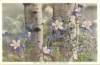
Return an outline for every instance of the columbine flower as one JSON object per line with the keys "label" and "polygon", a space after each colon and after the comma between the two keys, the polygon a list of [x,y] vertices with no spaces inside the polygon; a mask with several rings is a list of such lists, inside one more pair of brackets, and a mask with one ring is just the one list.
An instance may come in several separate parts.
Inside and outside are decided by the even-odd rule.
{"label": "columbine flower", "polygon": [[50,54],[50,52],[51,50],[47,48],[47,46],[46,46],[44,47],[43,48],[43,52],[46,54]]}
{"label": "columbine flower", "polygon": [[61,27],[62,27],[63,23],[64,22],[61,22],[58,20],[55,21],[57,29]]}
{"label": "columbine flower", "polygon": [[82,23],[82,27],[88,29],[89,30],[92,25],[92,22],[90,20],[86,20]]}
{"label": "columbine flower", "polygon": [[15,41],[17,40],[12,40],[12,43],[9,45],[14,48],[12,49],[18,49],[16,48],[20,47],[20,40]]}
{"label": "columbine flower", "polygon": [[28,32],[28,37],[31,37],[31,32]]}

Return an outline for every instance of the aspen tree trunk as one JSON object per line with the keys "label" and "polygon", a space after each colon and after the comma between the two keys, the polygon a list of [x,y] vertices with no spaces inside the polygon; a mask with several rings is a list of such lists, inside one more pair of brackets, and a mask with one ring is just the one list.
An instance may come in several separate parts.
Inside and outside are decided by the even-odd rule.
{"label": "aspen tree trunk", "polygon": [[30,4],[26,3],[24,5],[24,13],[25,17],[24,15],[25,19],[25,24],[29,23],[30,16],[29,9]]}
{"label": "aspen tree trunk", "polygon": [[[35,47],[33,47],[32,55],[33,59],[33,61],[42,61],[44,60],[40,57],[44,54],[41,53],[43,42],[43,31],[42,18],[42,5],[40,4],[31,4],[27,5],[28,4],[24,5],[25,7],[24,6],[25,12],[25,19],[26,25],[31,24],[32,24],[32,28],[34,31],[33,30],[34,36],[33,40],[34,39],[33,43],[35,44]],[[39,29],[40,30],[35,30],[35,29]],[[40,60],[40,58],[41,58],[41,59]]]}
{"label": "aspen tree trunk", "polygon": [[[78,58],[78,47],[79,41],[78,43],[79,39],[78,36],[79,38],[79,18],[77,16],[75,19],[75,33],[74,33],[76,40],[75,38],[75,43],[73,45],[73,49],[74,47],[73,52],[73,60],[77,60]],[[75,4],[73,5],[76,7],[79,5]]]}
{"label": "aspen tree trunk", "polygon": [[67,18],[67,15],[68,17],[71,13],[74,7],[74,5],[70,3],[60,3],[58,4],[53,4],[53,10],[54,8],[53,12],[53,16],[64,16],[62,17]]}
{"label": "aspen tree trunk", "polygon": [[[72,11],[74,7],[74,5],[69,3],[70,4],[53,4],[53,16],[58,16],[56,17],[61,16],[63,16],[66,21],[68,15],[69,16],[70,16]],[[65,47],[67,47],[67,50],[68,51],[62,51],[66,49],[66,48],[65,48],[63,48],[61,52],[64,56],[64,59],[68,61],[72,55],[72,51],[70,51],[70,47],[73,47],[71,45],[71,41],[67,42],[66,40],[69,38],[65,37],[65,41],[66,41],[64,44]],[[65,32],[66,36],[68,36],[67,33],[66,34]],[[67,23],[67,25],[68,25],[68,24]],[[63,46],[63,45],[62,44],[62,46]]]}
{"label": "aspen tree trunk", "polygon": [[[38,23],[37,21],[38,25],[38,28],[39,26],[40,30],[37,35],[38,37],[37,41],[39,49],[42,50],[44,49],[42,49],[43,47],[43,28],[42,15],[42,5],[40,4],[38,4],[38,9],[39,7],[38,12]],[[40,53],[40,59],[38,60],[43,61],[43,53]]]}
{"label": "aspen tree trunk", "polygon": [[78,29],[79,27],[77,21],[78,23],[78,20],[74,20],[73,23],[73,25],[76,27],[72,30],[73,32],[71,35],[71,40],[73,40],[72,43],[73,49],[72,50],[73,54],[71,60],[71,61],[79,59],[78,58],[78,53],[77,52],[78,48],[77,44],[78,46],[78,32],[79,34]]}
{"label": "aspen tree trunk", "polygon": [[76,47],[74,51],[73,50],[73,55],[74,55],[73,59],[77,60],[78,58],[78,47],[79,41],[78,43],[79,39],[78,36],[79,38],[79,20],[76,20]]}

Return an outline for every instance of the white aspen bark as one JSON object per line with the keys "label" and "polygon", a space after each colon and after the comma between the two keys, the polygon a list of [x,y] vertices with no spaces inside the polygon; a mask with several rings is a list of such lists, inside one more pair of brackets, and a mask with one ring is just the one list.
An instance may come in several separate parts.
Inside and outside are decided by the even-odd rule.
{"label": "white aspen bark", "polygon": [[[27,24],[26,25],[31,22],[32,25],[33,23],[32,29],[33,27],[34,32],[33,32],[35,35],[33,39],[36,39],[32,42],[35,44],[36,48],[33,47],[33,58],[37,61],[43,61],[43,59],[40,60],[40,57],[44,54],[41,53],[42,49],[43,41],[43,31],[42,18],[42,5],[40,4],[32,4],[28,5],[25,9],[26,10],[25,13],[25,19]],[[39,29],[40,30],[35,30],[35,29]]]}
{"label": "white aspen bark", "polygon": [[[72,4],[54,4],[53,7],[53,16],[63,16],[66,21],[68,15],[69,16],[70,16],[74,8],[74,5]],[[71,39],[68,43],[66,40],[69,38],[65,37],[65,45],[69,48],[66,49],[69,51],[63,51],[63,53],[61,54],[65,55],[64,59],[70,60],[70,59],[73,55],[73,51],[70,51],[70,47],[73,47],[71,46],[70,46],[72,42]],[[74,31],[73,35],[76,35],[76,29],[74,29]],[[70,24],[65,24],[68,25]],[[67,34],[66,36],[68,36]],[[75,24],[74,23],[74,25],[75,25]],[[65,34],[66,34],[66,33],[65,32]]]}
{"label": "white aspen bark", "polygon": [[[73,44],[73,48],[74,48],[73,50],[73,59],[76,60],[78,59],[78,44],[80,43],[78,41],[79,41],[79,38],[78,38],[79,37],[79,18],[78,17],[75,17],[75,33],[74,33],[75,34],[75,38],[76,38],[75,44]],[[76,7],[79,5],[75,4]],[[75,47],[75,48],[74,48]]]}

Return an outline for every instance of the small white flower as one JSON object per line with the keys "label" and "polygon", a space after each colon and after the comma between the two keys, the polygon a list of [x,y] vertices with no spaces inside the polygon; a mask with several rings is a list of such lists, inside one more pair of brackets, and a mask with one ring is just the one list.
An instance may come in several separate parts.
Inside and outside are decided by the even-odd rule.
{"label": "small white flower", "polygon": [[49,49],[45,46],[44,48],[43,46],[43,51],[45,54],[49,54],[50,53],[50,49]]}
{"label": "small white flower", "polygon": [[91,25],[92,27],[92,22],[88,20],[86,20],[82,23],[82,27],[83,27],[89,30],[90,28]]}
{"label": "small white flower", "polygon": [[31,32],[28,32],[28,37],[32,36],[31,35]]}
{"label": "small white flower", "polygon": [[18,49],[16,48],[20,47],[20,40],[16,41],[17,40],[12,40],[12,43],[9,45],[15,49]]}

